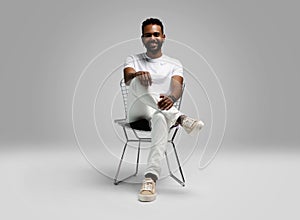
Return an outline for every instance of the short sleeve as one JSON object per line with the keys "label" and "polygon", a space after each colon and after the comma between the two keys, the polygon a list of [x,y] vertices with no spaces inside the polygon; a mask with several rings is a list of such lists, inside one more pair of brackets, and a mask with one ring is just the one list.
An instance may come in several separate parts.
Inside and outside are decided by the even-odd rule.
{"label": "short sleeve", "polygon": [[178,75],[179,76],[183,77],[183,67],[181,63],[182,62],[176,61],[174,64],[173,73],[172,71],[172,76]]}
{"label": "short sleeve", "polygon": [[125,59],[124,68],[124,69],[128,67],[135,68],[134,61],[134,57],[133,56],[129,56]]}

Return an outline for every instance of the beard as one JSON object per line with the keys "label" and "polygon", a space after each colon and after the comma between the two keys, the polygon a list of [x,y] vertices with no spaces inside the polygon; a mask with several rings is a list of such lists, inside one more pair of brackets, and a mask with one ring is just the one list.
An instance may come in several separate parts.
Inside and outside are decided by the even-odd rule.
{"label": "beard", "polygon": [[145,45],[145,46],[147,50],[148,51],[152,53],[155,53],[161,50],[163,42],[162,41],[158,41],[158,40],[156,41],[150,41],[146,44]]}

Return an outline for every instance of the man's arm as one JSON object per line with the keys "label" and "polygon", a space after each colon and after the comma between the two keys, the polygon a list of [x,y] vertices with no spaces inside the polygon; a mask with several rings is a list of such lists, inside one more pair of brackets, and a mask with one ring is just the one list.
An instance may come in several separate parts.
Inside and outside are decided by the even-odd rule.
{"label": "man's arm", "polygon": [[158,107],[163,110],[169,110],[177,100],[181,97],[182,93],[183,77],[176,75],[172,77],[171,82],[171,94],[167,96],[163,94],[160,95],[160,98],[162,98],[158,103]]}
{"label": "man's arm", "polygon": [[169,96],[176,99],[176,101],[181,97],[182,93],[183,77],[181,76],[176,75],[172,77],[171,84],[171,94]]}
{"label": "man's arm", "polygon": [[127,67],[123,69],[124,74],[124,80],[126,85],[129,85],[131,80],[136,77],[139,79],[142,85],[146,86],[146,87],[151,85],[152,84],[152,80],[149,72],[145,71],[140,71],[136,72],[134,68],[130,67]]}

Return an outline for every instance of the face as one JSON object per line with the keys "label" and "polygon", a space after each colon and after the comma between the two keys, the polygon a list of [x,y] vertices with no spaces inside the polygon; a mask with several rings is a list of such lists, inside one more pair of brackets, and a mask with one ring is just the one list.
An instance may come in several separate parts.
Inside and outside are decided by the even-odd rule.
{"label": "face", "polygon": [[154,54],[160,51],[163,43],[165,39],[165,35],[163,34],[160,26],[158,25],[154,25],[150,24],[144,27],[144,32],[142,38],[143,43],[145,46],[148,52],[150,52]]}

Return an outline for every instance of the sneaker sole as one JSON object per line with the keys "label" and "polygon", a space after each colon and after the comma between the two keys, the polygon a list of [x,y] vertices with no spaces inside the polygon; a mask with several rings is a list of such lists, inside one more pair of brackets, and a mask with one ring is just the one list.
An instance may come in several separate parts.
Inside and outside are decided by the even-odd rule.
{"label": "sneaker sole", "polygon": [[156,198],[156,194],[150,195],[143,195],[139,194],[138,199],[139,201],[144,202],[150,202],[155,200]]}

